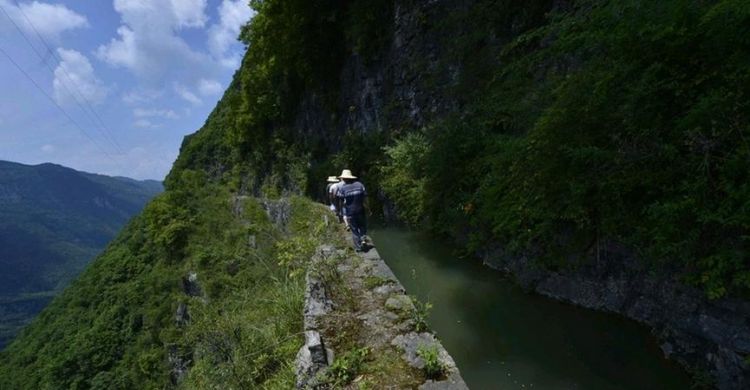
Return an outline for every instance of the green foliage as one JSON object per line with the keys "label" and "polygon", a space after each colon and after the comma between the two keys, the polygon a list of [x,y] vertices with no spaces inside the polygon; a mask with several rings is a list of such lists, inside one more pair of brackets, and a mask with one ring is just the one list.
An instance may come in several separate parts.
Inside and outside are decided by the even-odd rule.
{"label": "green foliage", "polygon": [[[171,189],[154,200],[121,234],[99,258],[24,331],[21,337],[0,354],[0,388],[162,388],[172,386],[167,355],[172,348],[193,366],[180,386],[186,388],[290,388],[294,382],[292,362],[301,342],[303,290],[303,280],[291,276],[293,269],[277,265],[284,260],[275,243],[280,239],[306,243],[306,248],[315,247],[312,236],[331,237],[333,233],[319,227],[325,210],[301,198],[290,199],[292,217],[287,226],[276,226],[270,222],[261,204],[253,198],[233,198],[225,188],[211,183],[204,173],[186,170],[173,178]],[[185,292],[184,279],[195,272],[202,296],[190,298]],[[179,303],[187,304],[188,319],[177,324],[175,314]],[[249,235],[255,236],[254,245],[249,245]],[[300,258],[296,268],[306,267]]]}
{"label": "green foliage", "polygon": [[692,383],[690,387],[691,390],[705,390],[710,389],[715,387],[714,382],[711,375],[708,371],[702,370],[696,370],[692,372]]}
{"label": "green foliage", "polygon": [[350,350],[338,357],[334,361],[326,371],[324,380],[335,388],[343,387],[353,381],[360,371],[363,365],[370,353],[370,349],[366,347]]}
{"label": "green foliage", "polygon": [[[248,50],[231,84],[201,130],[185,139],[179,157],[166,181],[170,189],[182,170],[203,170],[210,180],[229,183],[236,192],[276,198],[290,193],[318,193],[321,178],[345,167],[353,169],[368,180],[368,184],[376,186],[375,159],[360,157],[380,155],[385,135],[349,136],[344,140],[346,156],[341,155],[331,164],[331,137],[327,134],[300,134],[293,126],[296,111],[303,96],[310,91],[315,91],[315,100],[325,107],[334,107],[338,101],[339,70],[345,58],[347,46],[370,58],[389,44],[393,2],[356,0],[351,2],[288,0],[250,1],[251,7],[258,13],[242,28],[240,39],[248,45]],[[322,176],[311,174],[320,166],[326,166]],[[351,155],[356,150],[374,152],[363,155]]]}
{"label": "green foliage", "polygon": [[433,305],[429,302],[422,302],[417,297],[411,296],[412,303],[414,304],[415,309],[411,312],[413,327],[415,332],[424,332],[429,330],[428,320],[429,314],[433,307]]}
{"label": "green foliage", "polygon": [[301,341],[300,335],[303,286],[300,280],[289,278],[283,270],[277,269],[270,263],[265,263],[256,270],[248,270],[248,277],[257,282],[251,287],[243,289],[233,286],[225,300],[210,306],[195,305],[187,337],[188,343],[195,346],[197,359],[184,384],[183,388],[254,388],[265,385],[274,388],[270,383],[290,385],[294,383],[292,362]]}
{"label": "green foliage", "polygon": [[[542,2],[518,6],[526,10],[520,26],[536,26],[506,44],[482,50],[482,35],[509,36],[496,28],[513,24],[491,22],[509,16],[500,11],[478,18],[460,52],[488,62],[470,68],[454,90],[458,97],[471,101],[460,115],[434,124],[426,133],[424,189],[406,197],[400,185],[383,186],[409,221],[427,218],[434,230],[458,237],[471,230],[470,244],[475,248],[499,241],[513,252],[531,254],[545,265],[568,267],[598,256],[611,240],[623,242],[638,252],[651,269],[675,271],[681,278],[705,289],[709,298],[750,294],[750,267],[746,249],[750,235],[748,177],[750,105],[743,103],[750,82],[748,44],[737,31],[747,31],[750,14],[744,2],[729,0],[709,3],[677,1],[582,1],[539,19]],[[391,170],[408,165],[403,155],[385,164]],[[408,144],[403,140],[389,151],[393,156]],[[489,54],[500,51],[499,59]]]}
{"label": "green foliage", "polygon": [[0,349],[56,295],[63,290],[106,245],[126,223],[128,219],[141,210],[145,203],[162,190],[159,181],[137,181],[130,179],[90,174],[51,164],[44,164],[33,166],[0,161],[0,178],[3,194],[0,198],[0,289]]}
{"label": "green foliage", "polygon": [[373,289],[382,285],[384,285],[390,282],[390,280],[382,277],[380,276],[373,275],[369,275],[364,279],[364,284],[367,289]]}
{"label": "green foliage", "polygon": [[386,164],[381,167],[381,185],[383,189],[398,206],[397,211],[400,218],[411,225],[418,225],[425,214],[425,204],[427,196],[425,189],[428,168],[426,158],[429,148],[426,137],[419,133],[409,133],[396,141],[393,145],[384,148],[384,152],[387,158]]}
{"label": "green foliage", "polygon": [[[532,39],[553,34],[558,38],[549,48],[516,57],[520,68],[531,61],[542,64],[563,63],[563,70],[548,65],[545,71],[549,86],[539,86],[540,92],[549,91],[551,99],[545,105],[520,146],[526,149],[511,165],[495,164],[507,173],[508,186],[488,197],[518,213],[489,221],[495,231],[510,235],[520,225],[508,221],[521,221],[520,227],[530,231],[524,243],[545,242],[549,248],[560,245],[545,238],[567,232],[563,243],[579,251],[590,249],[603,236],[621,239],[641,249],[647,258],[677,265],[689,279],[704,287],[713,299],[730,292],[748,293],[748,261],[743,249],[748,231],[746,173],[736,161],[747,161],[750,150],[745,142],[750,111],[743,102],[742,86],[750,83],[748,56],[742,55],[749,43],[736,40],[734,31],[750,19],[746,6],[732,1],[705,4],[670,1],[657,2],[627,1],[582,4],[569,13],[558,15],[546,29],[528,36]],[[511,66],[500,75],[499,92],[504,82],[524,75]],[[576,58],[576,65],[565,63],[570,57]]]}
{"label": "green foliage", "polygon": [[369,190],[369,194],[367,202],[369,209],[375,211],[379,210],[381,206],[379,197],[375,189],[381,188],[381,180],[380,167],[383,157],[383,148],[389,137],[389,133],[377,131],[362,133],[350,131],[343,136],[343,146],[340,151],[330,157],[331,165],[334,169],[333,173],[338,173],[343,169],[350,169],[354,174],[358,176],[363,183]]}
{"label": "green foliage", "polygon": [[439,379],[445,374],[445,368],[440,359],[440,355],[437,346],[433,345],[428,346],[422,345],[417,348],[417,354],[424,362],[423,370],[427,379]]}
{"label": "green foliage", "polygon": [[388,138],[388,134],[381,132],[358,133],[350,131],[343,136],[343,145],[340,151],[331,157],[334,166],[352,170],[356,175],[369,178],[378,178],[378,168],[382,154],[382,149]]}
{"label": "green foliage", "polygon": [[393,0],[358,0],[351,2],[348,12],[348,18],[345,29],[345,33],[349,46],[367,62],[375,60],[388,46],[392,37]]}
{"label": "green foliage", "polygon": [[285,240],[278,241],[276,246],[278,265],[289,269],[291,276],[299,276],[305,269],[305,264],[313,254],[316,247],[317,241],[311,237],[303,237],[295,236]]}
{"label": "green foliage", "polygon": [[[340,2],[329,0],[312,2],[301,0],[254,0],[249,4],[257,13],[242,29],[240,39],[250,47],[229,88],[200,131],[185,139],[180,156],[167,180],[168,187],[174,176],[183,169],[202,169],[214,180],[234,182],[241,192],[258,194],[261,185],[270,194],[277,189],[304,190],[308,161],[296,165],[296,156],[303,156],[320,145],[319,136],[299,138],[292,129],[293,113],[306,89],[315,88],[324,91],[335,91],[338,84],[338,72],[344,58],[345,39],[342,25],[346,18],[346,8]],[[319,97],[324,101],[336,101],[335,92],[325,92]]]}
{"label": "green foliage", "polygon": [[336,1],[313,2],[298,0],[274,0],[270,1],[252,1],[251,5],[258,13],[242,30],[240,39],[252,47],[247,53],[237,77],[241,94],[241,101],[235,111],[235,122],[229,134],[233,146],[245,162],[250,162],[265,174],[274,165],[283,171],[286,166],[284,159],[277,161],[278,154],[288,151],[289,145],[300,144],[286,125],[294,119],[292,114],[305,88],[337,85],[334,69],[338,69],[343,59],[343,38],[340,27],[343,17]]}

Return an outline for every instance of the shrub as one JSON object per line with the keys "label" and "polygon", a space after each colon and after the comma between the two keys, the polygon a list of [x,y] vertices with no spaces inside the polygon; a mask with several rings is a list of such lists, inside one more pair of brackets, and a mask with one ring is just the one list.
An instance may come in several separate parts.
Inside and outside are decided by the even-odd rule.
{"label": "shrub", "polygon": [[414,331],[419,332],[426,332],[429,328],[427,321],[430,312],[433,306],[430,302],[422,302],[417,298],[412,296],[411,299],[413,303],[415,308],[412,312],[412,319],[413,323]]}
{"label": "shrub", "polygon": [[404,221],[412,225],[418,225],[425,215],[425,200],[428,195],[425,191],[425,186],[429,168],[426,163],[426,157],[429,149],[429,145],[426,137],[420,133],[413,132],[397,140],[394,144],[383,149],[386,157],[386,162],[380,169],[382,187],[389,199],[395,203],[399,217]]}
{"label": "shrub", "polygon": [[417,349],[417,354],[424,362],[423,372],[428,379],[438,379],[444,375],[445,371],[445,367],[440,359],[438,347],[434,345],[427,346],[423,345]]}

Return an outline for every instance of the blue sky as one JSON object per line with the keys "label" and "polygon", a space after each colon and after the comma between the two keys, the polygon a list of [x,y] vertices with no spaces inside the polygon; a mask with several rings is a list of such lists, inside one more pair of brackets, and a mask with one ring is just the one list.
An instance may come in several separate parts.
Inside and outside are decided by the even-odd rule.
{"label": "blue sky", "polygon": [[90,172],[125,176],[141,179],[162,179],[169,170],[178,153],[182,137],[199,129],[230,81],[244,51],[244,45],[236,40],[240,27],[253,16],[245,0],[0,0],[0,140],[0,159],[31,164],[51,162]]}

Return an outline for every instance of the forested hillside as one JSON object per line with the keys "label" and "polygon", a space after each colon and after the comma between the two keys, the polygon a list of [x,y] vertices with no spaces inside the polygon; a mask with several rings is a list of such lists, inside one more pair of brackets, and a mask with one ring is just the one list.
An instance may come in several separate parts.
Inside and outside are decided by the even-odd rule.
{"label": "forested hillside", "polygon": [[154,181],[137,181],[131,179],[90,174],[51,164],[32,166],[0,161],[0,245],[3,249],[0,255],[0,347],[2,347],[26,324],[92,260],[119,231],[131,217],[138,213],[147,202],[162,190],[161,183]]}
{"label": "forested hillside", "polygon": [[[744,249],[748,225],[747,151],[746,138],[748,114],[744,96],[748,81],[748,41],[744,38],[750,11],[744,1],[694,2],[676,1],[648,2],[632,0],[621,2],[596,1],[552,2],[467,1],[463,7],[440,3],[430,11],[458,9],[435,26],[426,14],[421,27],[439,49],[420,64],[419,87],[444,94],[433,99],[449,101],[456,109],[416,116],[398,99],[387,103],[379,124],[364,128],[368,108],[342,100],[337,70],[343,67],[349,47],[364,69],[382,67],[391,32],[392,3],[384,1],[341,7],[334,1],[312,5],[267,1],[257,3],[261,13],[244,29],[241,39],[252,46],[238,75],[205,129],[187,140],[176,167],[207,167],[212,174],[251,180],[254,187],[266,181],[281,182],[289,161],[328,167],[333,162],[347,162],[367,173],[369,181],[387,176],[384,190],[397,205],[402,216],[414,223],[428,219],[432,228],[447,233],[473,225],[473,244],[502,240],[515,250],[532,250],[551,262],[588,249],[606,237],[625,241],[658,263],[680,267],[689,281],[703,287],[711,297],[750,293],[750,274]],[[329,114],[314,113],[319,123],[305,123],[312,107]],[[441,79],[445,70],[454,70],[452,80]],[[395,191],[411,181],[408,191]]]}
{"label": "forested hillside", "polygon": [[[82,276],[0,358],[0,371],[25,374],[0,377],[0,384],[88,388],[160,387],[168,383],[200,388],[216,383],[264,387],[284,386],[291,353],[283,335],[293,333],[298,324],[272,307],[290,308],[276,294],[286,288],[288,269],[274,267],[286,247],[270,244],[255,261],[253,251],[235,241],[265,217],[259,212],[248,227],[230,220],[228,199],[237,194],[271,198],[290,193],[318,194],[324,177],[345,166],[360,174],[387,215],[394,211],[402,220],[456,240],[468,253],[520,259],[517,264],[540,275],[600,275],[583,270],[636,265],[627,282],[617,286],[622,306],[591,306],[621,313],[649,324],[668,344],[671,355],[692,368],[697,385],[739,389],[749,383],[750,326],[743,315],[750,292],[750,264],[746,249],[750,230],[749,135],[750,4],[746,1],[604,0],[349,1],[266,0],[250,2],[258,13],[239,36],[249,47],[234,80],[202,129],[185,139],[179,157],[167,179],[167,193],[154,202]],[[189,327],[173,320],[188,274],[197,268],[209,306],[194,305],[199,315]],[[673,306],[685,308],[686,318],[641,317],[623,307],[652,292],[634,279],[672,288],[647,303],[652,312],[665,313]],[[242,351],[264,345],[270,350],[237,364]],[[246,299],[263,295],[258,305],[237,307],[238,294]],[[181,364],[190,359],[195,367],[181,383]],[[239,325],[233,313],[251,318]],[[575,296],[559,296],[577,303]]]}

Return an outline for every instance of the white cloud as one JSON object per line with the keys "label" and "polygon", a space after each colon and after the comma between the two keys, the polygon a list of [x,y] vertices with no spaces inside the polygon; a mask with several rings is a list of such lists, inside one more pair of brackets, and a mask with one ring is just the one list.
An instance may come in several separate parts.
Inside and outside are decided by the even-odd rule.
{"label": "white cloud", "polygon": [[55,151],[56,149],[53,145],[49,144],[45,144],[40,148],[42,152],[47,153],[51,153]]}
{"label": "white cloud", "polygon": [[122,26],[117,29],[118,39],[113,38],[108,45],[102,45],[97,50],[97,56],[101,59],[113,65],[126,67],[134,70],[137,68],[139,59],[135,39],[135,34],[129,27]]}
{"label": "white cloud", "polygon": [[179,84],[175,84],[175,91],[179,97],[195,105],[199,105],[203,102],[200,98],[183,85]]}
{"label": "white cloud", "polygon": [[161,25],[165,25],[178,28],[189,27],[203,27],[207,19],[205,12],[207,0],[114,0],[114,9],[123,16],[125,23],[133,25],[138,24],[145,19],[162,21]]}
{"label": "white cloud", "polygon": [[246,0],[223,0],[218,10],[219,18],[218,22],[210,27],[208,33],[208,46],[212,56],[225,66],[230,68],[234,68],[238,67],[242,54],[240,50],[232,50],[232,45],[236,43],[241,27],[254,15],[254,11],[249,7]]}
{"label": "white cloud", "polygon": [[77,100],[81,101],[81,96],[90,103],[94,104],[101,103],[107,96],[108,90],[99,79],[95,76],[93,67],[88,59],[76,50],[68,50],[60,48],[57,51],[62,61],[58,65],[54,72],[53,88],[55,100],[61,105],[71,103]]}
{"label": "white cloud", "polygon": [[179,25],[187,27],[203,27],[207,19],[204,11],[205,11],[207,0],[171,0],[170,2],[175,16]]}
{"label": "white cloud", "polygon": [[150,103],[164,95],[165,94],[161,91],[145,89],[134,89],[122,95],[122,101],[127,104],[139,104]]}
{"label": "white cloud", "polygon": [[124,159],[129,169],[128,176],[139,179],[150,178],[161,178],[164,173],[168,172],[177,155],[177,150],[162,150],[155,145],[149,145],[145,146],[138,146],[131,149],[127,152]]}
{"label": "white cloud", "polygon": [[157,125],[147,119],[138,119],[132,124],[136,127],[143,128],[157,128],[161,125]]}
{"label": "white cloud", "polygon": [[157,117],[168,119],[178,119],[179,115],[175,111],[166,109],[149,109],[137,108],[133,110],[133,115],[138,118]]}
{"label": "white cloud", "polygon": [[201,79],[198,84],[198,89],[201,95],[207,96],[216,95],[222,92],[223,89],[222,84],[215,80]]}
{"label": "white cloud", "polygon": [[216,73],[215,66],[209,55],[192,49],[178,34],[180,29],[203,27],[207,18],[205,14],[206,0],[114,0],[114,7],[121,17],[122,24],[117,31],[117,36],[108,43],[100,46],[96,51],[97,57],[113,66],[126,68],[136,75],[141,82],[156,89],[163,88],[167,78],[197,79],[201,76]]}
{"label": "white cloud", "polygon": [[[124,103],[134,106],[142,106],[155,100],[155,96],[143,91],[172,91],[174,95],[194,106],[200,106],[206,98],[218,96],[224,89],[221,82],[228,67],[238,66],[243,46],[236,41],[241,26],[250,19],[252,12],[246,0],[223,0],[218,6],[216,19],[208,28],[207,0],[114,0],[114,10],[119,13],[121,22],[116,35],[108,42],[98,47],[95,52],[98,58],[112,66],[125,69],[135,75],[138,83],[136,87],[122,97]],[[201,28],[197,32],[207,34],[207,49],[192,48],[184,37],[184,30]]]}
{"label": "white cloud", "polygon": [[[21,29],[28,34],[35,36],[34,28],[47,39],[54,41],[58,41],[61,33],[70,30],[89,27],[89,23],[86,17],[75,12],[63,5],[59,4],[53,4],[36,1],[29,3],[23,3],[17,6],[18,3],[5,0],[0,0],[0,4],[3,8]],[[9,24],[6,17],[0,18],[0,25]]]}
{"label": "white cloud", "polygon": [[153,142],[142,144],[136,144],[126,149],[124,154],[114,156],[114,160],[96,152],[96,148],[91,145],[82,145],[76,149],[76,153],[60,158],[56,158],[55,162],[77,169],[90,172],[96,172],[109,175],[119,175],[136,179],[154,179],[161,180],[170,169],[172,164],[176,158],[178,152],[176,148],[166,148],[158,142]]}

